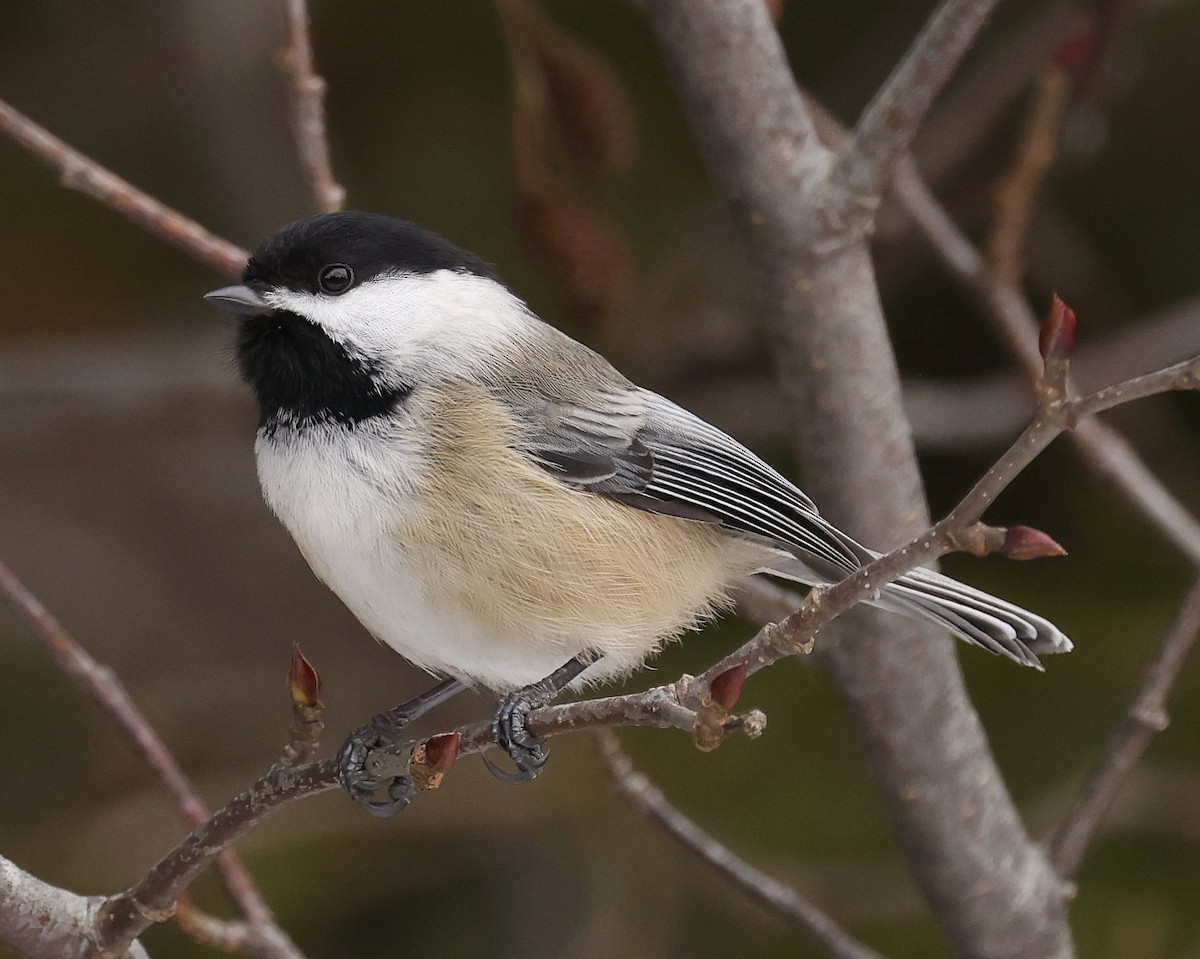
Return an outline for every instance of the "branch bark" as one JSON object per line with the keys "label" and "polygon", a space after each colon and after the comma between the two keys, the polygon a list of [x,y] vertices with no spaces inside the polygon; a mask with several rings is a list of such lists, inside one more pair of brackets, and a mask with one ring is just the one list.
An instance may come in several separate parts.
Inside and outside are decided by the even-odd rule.
{"label": "branch bark", "polygon": [[930,107],[983,27],[999,0],[945,0],[866,109],[856,127],[850,145],[840,156],[835,177],[849,199],[868,198],[877,202],[896,162],[908,150]]}
{"label": "branch bark", "polygon": [[[95,959],[95,948],[92,936],[96,911],[103,901],[100,897],[85,897],[51,885],[25,872],[0,855],[0,940],[29,959]],[[146,952],[139,943],[134,942],[122,953],[130,959],[148,959]]]}
{"label": "branch bark", "polygon": [[644,815],[680,844],[748,897],[788,921],[825,948],[836,959],[882,959],[880,954],[852,938],[827,915],[796,890],[770,877],[732,852],[680,812],[647,777],[636,771],[614,735],[601,733],[599,741],[601,754],[618,790]]}
{"label": "branch bark", "polygon": [[198,223],[143,192],[53,135],[4,101],[0,101],[0,131],[59,172],[61,186],[80,191],[117,211],[135,223],[201,262],[228,276],[240,277],[249,254],[208,231]]}
{"label": "branch bark", "polygon": [[[644,5],[655,25],[702,152],[752,255],[765,274],[784,387],[788,391],[806,487],[834,522],[871,544],[886,546],[915,534],[926,523],[926,510],[867,247],[862,237],[846,234],[830,211],[846,198],[831,195],[825,177],[834,156],[815,140],[812,121],[791,76],[778,36],[759,0],[693,0],[687,4],[649,0]],[[856,640],[829,650],[827,666],[848,704],[914,872],[953,955],[1068,956],[1073,952],[1064,912],[1064,888],[1025,833],[1002,781],[948,645],[914,625],[858,616]]]}
{"label": "branch bark", "polygon": [[326,126],[324,104],[326,85],[324,79],[316,73],[310,35],[307,0],[284,0],[285,29],[287,44],[283,56],[283,63],[291,86],[293,130],[301,163],[307,175],[312,196],[319,212],[332,212],[342,209],[346,192],[334,177]]}
{"label": "branch bark", "polygon": [[1093,768],[1066,818],[1048,839],[1049,855],[1060,875],[1068,879],[1075,875],[1113,802],[1120,787],[1141,758],[1153,737],[1168,726],[1167,698],[1200,634],[1200,580],[1196,580],[1163,639],[1158,653],[1148,670],[1129,710]]}
{"label": "branch bark", "polygon": [[[157,732],[138,708],[114,672],[94,659],[6,566],[0,562],[0,593],[30,626],[54,657],[60,667],[80,689],[92,698],[130,743],[139,757],[159,779],[175,801],[185,821],[193,828],[201,827],[211,816],[189,780]],[[216,858],[216,865],[230,897],[255,931],[262,946],[259,955],[267,959],[303,959],[302,954],[279,927],[245,866],[233,851]]]}

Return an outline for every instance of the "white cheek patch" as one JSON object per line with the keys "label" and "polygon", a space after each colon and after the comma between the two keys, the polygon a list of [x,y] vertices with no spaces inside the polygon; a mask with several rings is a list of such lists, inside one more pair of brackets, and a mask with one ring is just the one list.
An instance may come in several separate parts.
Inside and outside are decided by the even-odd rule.
{"label": "white cheek patch", "polygon": [[449,373],[466,374],[485,366],[492,351],[527,330],[534,320],[524,303],[499,283],[485,277],[443,270],[425,274],[399,273],[376,276],[338,297],[277,289],[263,295],[272,306],[303,316],[323,329],[334,340],[353,353],[386,367],[419,360]]}

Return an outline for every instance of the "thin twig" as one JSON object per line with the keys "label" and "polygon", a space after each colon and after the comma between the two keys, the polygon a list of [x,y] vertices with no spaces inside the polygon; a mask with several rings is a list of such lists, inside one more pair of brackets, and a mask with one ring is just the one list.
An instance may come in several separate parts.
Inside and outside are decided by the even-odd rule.
{"label": "thin twig", "polygon": [[945,0],[866,109],[856,127],[850,143],[839,159],[834,176],[847,190],[852,200],[865,197],[878,198],[898,158],[908,150],[930,106],[954,72],[999,0]]}
{"label": "thin twig", "polygon": [[1056,62],[1051,62],[1041,71],[1026,130],[1015,161],[998,189],[996,200],[997,214],[989,240],[989,256],[995,280],[1011,284],[1020,283],[1023,273],[1022,255],[1033,212],[1035,198],[1057,155],[1061,124],[1066,113],[1072,87],[1069,72]]}
{"label": "thin twig", "polygon": [[[1116,792],[1153,735],[1153,721],[1164,715],[1163,707],[1195,638],[1195,628],[1187,635],[1198,601],[1194,586],[1135,700],[1127,721],[1118,728],[1067,818],[1052,840],[1055,864],[1062,876],[1073,876]],[[893,194],[958,280],[979,298],[989,317],[1027,369],[1035,364],[1037,324],[1018,286],[990,272],[982,257],[940,205],[910,163],[902,163],[893,181]],[[1118,487],[1146,518],[1200,568],[1200,523],[1143,463],[1126,438],[1097,418],[1081,422],[1070,434],[1087,462]],[[1186,388],[1196,388],[1196,359],[1128,382],[1094,392],[1077,403],[1089,404],[1094,413],[1106,408],[1110,399],[1120,403],[1163,381],[1180,382]]]}
{"label": "thin twig", "polygon": [[[114,672],[94,659],[4,564],[0,562],[0,593],[30,626],[64,671],[94,700],[133,746],[136,753],[161,781],[174,799],[187,823],[193,828],[200,828],[211,815],[165,744],[132,700]],[[234,853],[227,853],[219,858],[216,864],[231,897],[251,924],[275,930],[270,938],[279,943],[279,950],[269,954],[279,959],[294,959],[301,954],[275,925],[273,917],[244,866]]]}
{"label": "thin twig", "polygon": [[59,172],[61,185],[81,192],[99,201],[201,262],[228,276],[239,277],[249,256],[247,252],[211,233],[199,224],[135,187],[68,145],[0,99],[0,132],[10,137]]}
{"label": "thin twig", "polygon": [[662,792],[644,775],[636,771],[611,731],[597,734],[600,752],[618,789],[644,815],[691,853],[707,864],[748,897],[786,920],[807,934],[837,959],[882,959],[881,955],[855,940],[814,904],[795,889],[770,877],[737,855],[699,827],[668,801]]}
{"label": "thin twig", "polygon": [[[990,282],[988,268],[982,256],[929,190],[910,161],[900,163],[893,181],[892,195],[920,230],[949,271],[979,301],[1012,352],[1031,375],[1035,375],[1041,364],[1036,345],[1038,324],[1023,294],[1011,284]],[[1087,462],[1113,483],[1163,536],[1177,547],[1193,564],[1200,565],[1200,523],[1143,463],[1126,439],[1101,420],[1093,419],[1080,423],[1069,435]]]}
{"label": "thin twig", "polygon": [[1075,875],[1113,802],[1120,787],[1141,758],[1153,737],[1168,726],[1167,700],[1187,658],[1200,635],[1200,582],[1199,578],[1190,589],[1163,639],[1159,650],[1125,716],[1088,776],[1070,811],[1048,840],[1048,854],[1058,873],[1066,879]]}
{"label": "thin twig", "polygon": [[287,45],[282,58],[290,83],[292,96],[292,125],[300,159],[308,178],[313,198],[319,211],[332,212],[342,209],[346,191],[336,180],[333,173],[324,109],[325,81],[315,72],[307,0],[284,0],[284,8]]}
{"label": "thin twig", "polygon": [[105,901],[98,911],[96,922],[96,938],[103,950],[117,952],[152,924],[170,918],[181,895],[196,877],[210,866],[215,858],[289,802],[336,788],[338,782],[334,762],[330,760],[323,763],[294,766],[278,764],[186,838],[130,890]]}
{"label": "thin twig", "polygon": [[278,956],[292,954],[285,951],[294,947],[278,927],[271,925],[266,926],[239,920],[223,920],[206,913],[193,905],[185,896],[179,900],[174,917],[176,925],[194,942],[205,947],[257,959],[271,959]]}

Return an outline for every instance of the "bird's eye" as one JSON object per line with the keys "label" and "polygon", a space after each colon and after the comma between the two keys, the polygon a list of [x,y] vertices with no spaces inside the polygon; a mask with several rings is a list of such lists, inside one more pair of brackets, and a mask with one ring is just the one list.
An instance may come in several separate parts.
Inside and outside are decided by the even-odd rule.
{"label": "bird's eye", "polygon": [[321,290],[325,293],[332,295],[339,295],[349,289],[353,282],[353,272],[350,267],[343,264],[334,264],[323,267],[318,276],[318,283]]}

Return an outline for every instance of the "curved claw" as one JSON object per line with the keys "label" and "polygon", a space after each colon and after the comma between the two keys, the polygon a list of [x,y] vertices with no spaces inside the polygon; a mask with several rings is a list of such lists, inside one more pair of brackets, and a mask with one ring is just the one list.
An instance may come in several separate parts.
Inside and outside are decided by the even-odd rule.
{"label": "curved claw", "polygon": [[490,773],[497,779],[507,784],[518,785],[531,781],[539,776],[548,757],[547,753],[539,743],[520,758],[512,757],[519,770],[513,773],[503,769],[491,760],[486,753],[482,755],[483,762]]}
{"label": "curved claw", "polygon": [[[378,779],[366,770],[366,759],[371,751],[385,744],[385,738],[372,723],[353,732],[339,752],[337,759],[339,781],[350,797],[372,815],[378,818],[387,818],[393,816],[407,806],[418,791],[416,784],[407,776],[399,775]],[[386,798],[375,798],[379,792],[383,792]]]}
{"label": "curved claw", "polygon": [[498,746],[508,754],[517,768],[517,773],[511,773],[500,768],[484,754],[483,761],[493,776],[505,783],[519,784],[536,779],[548,759],[543,740],[530,733],[526,726],[525,719],[528,714],[543,704],[526,690],[519,690],[501,699],[492,726],[493,736]]}

